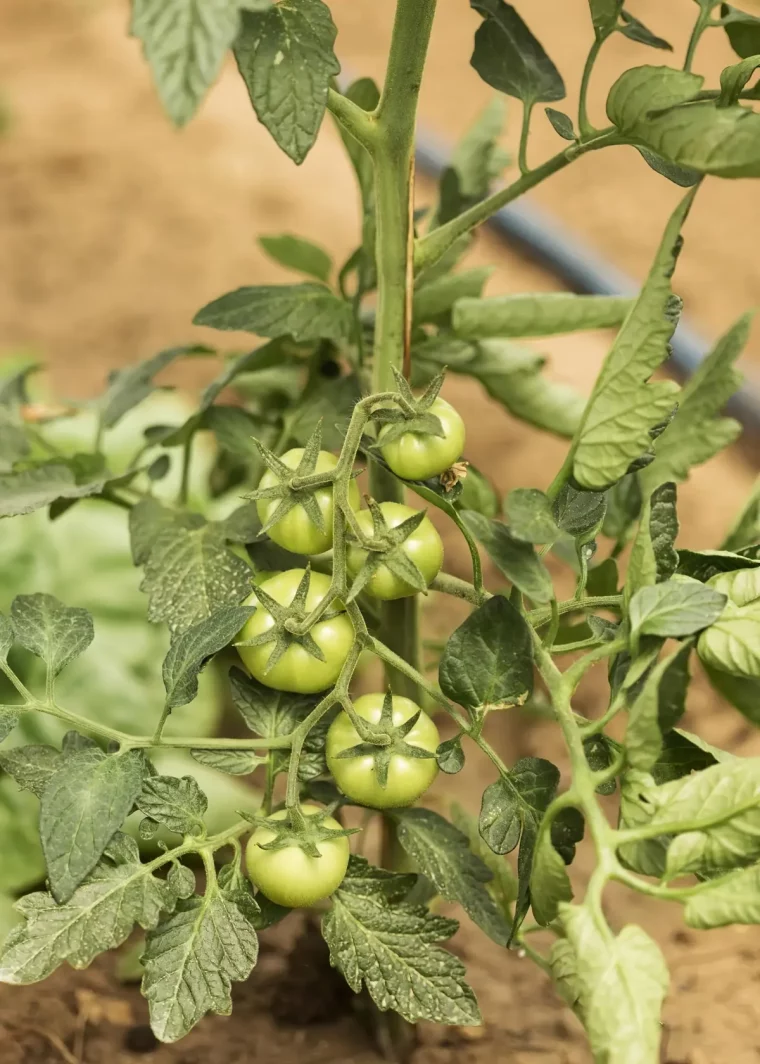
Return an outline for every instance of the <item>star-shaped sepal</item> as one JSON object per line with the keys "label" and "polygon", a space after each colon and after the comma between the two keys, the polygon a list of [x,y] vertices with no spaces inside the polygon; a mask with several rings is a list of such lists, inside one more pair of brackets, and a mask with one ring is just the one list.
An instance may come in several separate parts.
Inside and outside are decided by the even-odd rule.
{"label": "star-shaped sepal", "polygon": [[445,434],[439,418],[431,412],[432,405],[439,394],[444,380],[443,370],[432,379],[422,396],[415,397],[406,379],[394,367],[393,371],[398,389],[398,405],[378,407],[373,413],[372,419],[377,425],[383,427],[382,444],[387,445],[409,432],[425,435],[431,435],[442,438]]}
{"label": "star-shaped sepal", "polygon": [[318,858],[322,856],[317,844],[351,835],[361,830],[357,828],[337,829],[325,826],[325,820],[332,816],[339,803],[336,802],[317,812],[306,815],[299,809],[292,809],[284,819],[275,819],[239,810],[241,816],[256,827],[265,828],[276,836],[269,843],[257,843],[262,850],[275,851],[298,845],[309,857]]}
{"label": "star-shaped sepal", "polygon": [[[260,605],[272,616],[274,623],[270,629],[250,639],[237,642],[233,645],[253,647],[273,643],[273,648],[268,659],[265,672],[269,672],[282,657],[290,646],[295,643],[301,645],[312,657],[323,663],[326,659],[322,650],[309,631],[300,632],[300,627],[310,611],[305,608],[311,579],[311,568],[307,566],[290,606],[285,606],[269,595],[262,586],[255,586],[255,593]],[[325,620],[335,616],[338,611],[326,611],[320,619]]]}
{"label": "star-shaped sepal", "polygon": [[403,544],[417,529],[425,518],[426,511],[417,512],[394,527],[389,526],[380,507],[374,500],[367,498],[366,501],[372,517],[373,527],[372,539],[360,545],[367,550],[367,556],[355,578],[347,598],[350,603],[368,584],[379,567],[385,566],[396,576],[407,583],[419,593],[428,594],[428,584],[417,566],[404,549]]}
{"label": "star-shaped sepal", "polygon": [[378,733],[389,739],[389,743],[381,745],[367,741],[362,742],[339,753],[336,758],[341,759],[372,756],[375,774],[382,789],[387,786],[390,763],[393,755],[422,759],[435,758],[435,753],[406,742],[406,736],[413,730],[423,710],[418,711],[402,724],[396,727],[393,726],[393,698],[390,688],[385,695],[379,723],[377,727]]}

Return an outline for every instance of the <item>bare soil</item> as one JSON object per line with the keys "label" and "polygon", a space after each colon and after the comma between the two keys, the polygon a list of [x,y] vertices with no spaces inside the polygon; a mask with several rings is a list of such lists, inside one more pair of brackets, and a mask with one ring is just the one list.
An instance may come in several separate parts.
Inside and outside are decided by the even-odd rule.
{"label": "bare soil", "polygon": [[[340,261],[356,243],[357,215],[350,173],[330,123],[303,167],[293,168],[254,121],[239,80],[228,69],[195,122],[181,134],[171,130],[159,109],[136,43],[127,39],[124,0],[4,0],[0,7],[0,90],[12,109],[11,131],[0,140],[0,352],[33,351],[50,363],[53,385],[65,394],[80,396],[94,392],[109,368],[192,338],[219,341],[218,335],[188,326],[194,310],[238,284],[289,279],[266,260],[254,241],[258,233],[298,232],[326,244]],[[123,1063],[147,1054],[158,1064],[206,1064],[217,1059],[282,1064],[369,1063],[378,1059],[357,1004],[330,975],[320,942],[307,931],[307,947],[292,952],[305,924],[295,916],[263,937],[262,958],[250,982],[238,988],[232,1018],[210,1018],[176,1047],[158,1047],[145,1027],[148,1014],[137,990],[117,983],[111,957],[78,974],[64,968],[44,985],[0,990],[0,1064]],[[660,941],[672,967],[672,988],[666,1009],[662,1059],[670,1064],[750,1064],[760,1059],[760,938],[756,927],[698,934],[683,929],[679,912],[624,892],[610,892],[609,907],[614,924],[639,921]],[[505,953],[467,924],[455,938],[487,1020],[483,1030],[452,1030],[422,1025],[414,1064],[581,1064],[591,1059],[578,1025],[539,970],[514,953]],[[648,170],[630,150],[615,149],[575,164],[536,193],[539,202],[633,276],[642,276],[677,190]],[[758,299],[760,267],[755,250],[760,210],[755,184],[712,181],[700,192],[675,282],[695,323],[711,336]],[[469,422],[468,456],[491,473],[500,490],[547,483],[564,446],[512,422],[471,383],[456,381],[448,389]],[[448,143],[466,127],[489,96],[467,64],[475,18],[463,1],[442,0],[422,100],[422,123]],[[699,471],[681,493],[682,544],[716,545],[755,476],[747,453],[736,450]],[[331,0],[345,71],[380,76],[391,20],[391,0]],[[526,14],[573,86],[590,40],[586,0],[534,0]],[[757,754],[759,742],[742,720],[697,684],[688,725],[733,750]],[[555,377],[587,388],[605,352],[609,336],[589,333],[547,343]],[[552,289],[554,280],[483,234],[472,261],[497,263],[489,292]],[[553,728],[513,714],[503,720],[497,740],[507,761],[538,751],[562,764],[563,752]],[[638,0],[633,12],[681,49],[695,8],[690,0]],[[604,50],[598,68],[596,110],[602,120],[604,91],[623,64],[664,61],[620,37]],[[438,788],[434,803],[455,798],[475,810],[489,768],[472,755],[464,772]],[[559,147],[550,126],[538,120],[530,156],[540,159]],[[717,35],[704,43],[706,64],[714,73],[732,57]],[[457,614],[436,601],[430,628],[444,632]],[[453,568],[466,566],[455,537],[446,529]],[[201,365],[181,383],[197,387],[206,371]],[[584,690],[582,708],[592,709],[594,684]],[[309,1015],[294,1015],[293,999],[304,1001]],[[582,850],[578,863],[580,879],[591,860]],[[757,332],[747,362],[758,361]],[[432,194],[421,180],[420,201]]]}

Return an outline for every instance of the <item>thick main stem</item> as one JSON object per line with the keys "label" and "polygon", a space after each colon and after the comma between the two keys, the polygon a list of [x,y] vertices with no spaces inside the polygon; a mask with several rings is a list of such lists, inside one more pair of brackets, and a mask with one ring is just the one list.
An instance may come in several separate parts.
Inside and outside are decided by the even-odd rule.
{"label": "thick main stem", "polygon": [[[376,245],[378,292],[372,383],[373,393],[395,388],[393,370],[403,371],[406,338],[412,244],[410,226],[417,103],[435,9],[436,0],[398,0],[384,88],[376,114],[376,132],[373,150],[377,234]],[[417,603],[415,596],[384,604],[382,619],[383,640],[404,660],[416,669],[419,661]],[[378,501],[403,501],[403,488],[390,474],[375,464],[370,473],[371,494]],[[388,679],[395,691],[417,699],[419,692],[414,682],[396,670],[388,669]]]}

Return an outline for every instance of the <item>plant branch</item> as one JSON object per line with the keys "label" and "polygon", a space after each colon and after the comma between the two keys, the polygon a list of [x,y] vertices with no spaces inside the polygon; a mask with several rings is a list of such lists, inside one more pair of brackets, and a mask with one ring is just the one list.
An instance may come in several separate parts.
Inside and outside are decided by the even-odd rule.
{"label": "plant branch", "polygon": [[332,87],[328,89],[327,107],[334,117],[349,134],[371,154],[374,150],[377,138],[377,123],[374,115],[364,110]]}
{"label": "plant branch", "polygon": [[521,177],[512,184],[475,205],[455,218],[416,241],[415,250],[415,271],[419,272],[435,264],[458,239],[486,221],[499,210],[539,184],[548,177],[557,172],[582,155],[607,146],[625,143],[613,126],[599,132],[588,140],[573,144]]}

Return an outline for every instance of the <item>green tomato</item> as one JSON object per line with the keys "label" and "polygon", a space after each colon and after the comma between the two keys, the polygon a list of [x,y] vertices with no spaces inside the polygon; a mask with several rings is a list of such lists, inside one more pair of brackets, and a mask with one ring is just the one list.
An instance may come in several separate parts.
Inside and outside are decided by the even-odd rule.
{"label": "green tomato", "polygon": [[[313,494],[323,518],[324,532],[320,531],[310,518],[302,505],[296,505],[281,519],[268,530],[269,537],[286,550],[305,555],[322,554],[333,546],[333,485],[327,485],[316,490]],[[280,498],[260,499],[256,503],[258,515],[263,524],[268,521],[281,502]],[[320,450],[314,473],[328,472],[336,467],[338,459],[329,452]],[[294,448],[282,455],[281,459],[289,468],[296,469],[304,453],[303,448]],[[260,490],[276,486],[281,482],[273,472],[266,470],[259,484]],[[349,487],[349,502],[354,510],[359,509],[360,497],[356,482],[352,481]]]}
{"label": "green tomato", "polygon": [[391,426],[387,425],[380,431],[379,440],[383,457],[393,472],[405,480],[425,480],[439,475],[451,467],[462,455],[465,439],[465,425],[459,413],[445,400],[438,396],[428,411],[439,418],[444,434],[441,438],[432,434],[407,432],[386,445],[382,445],[383,436],[390,431]]}
{"label": "green tomato", "polygon": [[[439,572],[443,564],[444,550],[441,538],[430,520],[426,516],[416,530],[403,542],[401,549],[416,564],[428,586]],[[367,593],[379,599],[390,600],[407,597],[416,593],[416,589],[381,563],[376,569],[366,586]],[[396,527],[417,512],[408,506],[392,502],[385,502],[380,504],[382,514],[390,528]],[[355,577],[366,560],[368,552],[357,545],[350,545],[347,552],[347,568],[350,575]],[[370,538],[373,533],[372,517],[367,509],[357,513],[357,520],[363,532]]]}
{"label": "green tomato", "polygon": [[[378,778],[373,755],[342,758],[339,754],[363,742],[347,714],[343,710],[331,724],[327,734],[326,745],[327,764],[337,784],[346,796],[361,805],[381,809],[402,807],[413,804],[429,787],[437,775],[438,767],[435,757],[419,758],[399,753],[391,753],[386,785],[382,786]],[[430,718],[422,711],[418,720],[403,740],[408,745],[418,747],[434,755],[440,741],[438,730]],[[378,693],[361,696],[355,703],[355,710],[360,717],[375,725],[379,724],[385,695]],[[397,728],[421,710],[414,701],[401,696],[393,696],[392,725]]]}
{"label": "green tomato", "polygon": [[[275,832],[261,825],[250,837],[246,850],[246,865],[251,882],[268,898],[277,904],[288,907],[308,907],[329,896],[338,888],[346,873],[350,854],[348,838],[344,836],[315,842],[321,857],[310,857],[297,843],[275,850],[266,850],[261,847],[277,838]],[[318,806],[308,803],[301,806],[301,811],[308,817],[323,811]],[[341,825],[330,816],[323,820],[323,827],[333,830],[341,830]],[[268,819],[277,822],[286,818],[288,812],[283,809],[271,815]]]}
{"label": "green tomato", "polygon": [[[353,626],[344,612],[331,618],[319,621],[312,627],[310,633],[326,659],[322,662],[312,655],[300,644],[293,642],[272,668],[267,669],[274,643],[250,647],[241,646],[237,648],[244,663],[253,677],[263,684],[278,690],[308,694],[321,692],[336,682],[354,641]],[[271,597],[284,606],[291,604],[304,574],[304,569],[291,569],[265,580],[261,585]],[[259,606],[241,630],[237,639],[246,640],[270,630],[274,624],[274,619],[264,607]],[[330,578],[323,574],[312,571],[305,607],[308,613],[323,600],[330,586]],[[246,604],[257,604],[256,591],[246,600]]]}

